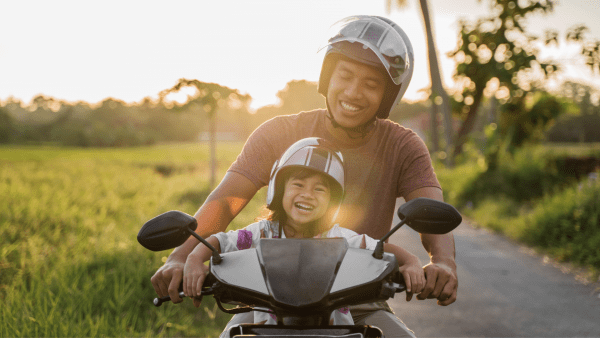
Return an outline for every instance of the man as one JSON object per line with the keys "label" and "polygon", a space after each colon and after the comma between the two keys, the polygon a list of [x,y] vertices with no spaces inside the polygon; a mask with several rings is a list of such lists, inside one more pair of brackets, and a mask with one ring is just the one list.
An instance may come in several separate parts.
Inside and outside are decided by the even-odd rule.
{"label": "man", "polygon": [[[210,195],[195,215],[198,222],[197,233],[203,237],[225,230],[230,222],[244,207],[260,188],[268,184],[273,165],[289,145],[304,137],[320,137],[330,140],[340,149],[347,164],[346,193],[338,218],[340,225],[379,239],[390,230],[396,198],[403,197],[406,201],[419,197],[443,200],[441,188],[434,173],[426,146],[416,134],[387,119],[392,108],[398,103],[405,92],[412,75],[414,58],[410,42],[404,32],[393,22],[384,18],[369,16],[355,16],[339,21],[328,43],[319,82],[319,92],[326,97],[327,109],[277,117],[266,122],[255,130],[217,188]],[[440,305],[448,305],[456,301],[457,279],[453,235],[421,235],[423,247],[430,253],[431,262],[424,267],[427,281],[424,291],[418,295],[418,299],[437,298]],[[184,280],[184,290],[187,294],[183,272],[187,256],[199,242],[192,238],[175,250],[151,279],[158,296],[170,295],[174,302],[180,302],[177,292],[179,284]],[[352,307],[351,312],[357,324],[376,325],[388,336],[414,336],[394,314],[385,302]],[[413,297],[407,293],[407,301]]]}

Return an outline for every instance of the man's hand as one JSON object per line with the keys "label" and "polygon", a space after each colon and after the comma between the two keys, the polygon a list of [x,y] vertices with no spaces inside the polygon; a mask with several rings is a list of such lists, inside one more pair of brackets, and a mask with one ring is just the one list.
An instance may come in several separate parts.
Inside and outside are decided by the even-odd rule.
{"label": "man's hand", "polygon": [[169,295],[173,303],[179,303],[183,300],[179,297],[178,290],[182,280],[185,263],[175,261],[171,262],[168,261],[151,277],[151,281],[154,288],[159,297],[164,297]]}
{"label": "man's hand", "polygon": [[456,271],[444,264],[440,263],[430,263],[423,267],[426,280],[426,285],[422,292],[417,297],[418,300],[431,299],[438,299],[438,305],[445,306],[449,305],[456,301],[457,295],[457,289],[458,283]]}

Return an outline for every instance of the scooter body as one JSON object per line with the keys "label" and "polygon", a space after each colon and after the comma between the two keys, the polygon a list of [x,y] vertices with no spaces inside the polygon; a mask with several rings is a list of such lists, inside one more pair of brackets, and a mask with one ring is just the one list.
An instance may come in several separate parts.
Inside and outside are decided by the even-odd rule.
{"label": "scooter body", "polygon": [[[220,254],[207,242],[195,234],[196,219],[181,212],[173,211],[158,216],[146,223],[138,235],[138,241],[149,250],[159,251],[178,246],[192,235],[213,250],[209,271],[202,290],[202,295],[212,295],[221,310],[231,314],[268,309],[276,315],[278,325],[241,324],[230,329],[230,337],[246,337],[250,336],[315,338],[319,337],[370,338],[384,337],[379,328],[365,325],[330,325],[329,319],[333,310],[347,306],[388,300],[406,289],[394,255],[383,252],[383,242],[404,223],[423,233],[447,233],[459,225],[462,219],[457,210],[445,203],[420,197],[399,207],[398,214],[402,221],[380,240],[375,251],[350,248],[345,238],[293,239],[261,239],[255,248]],[[170,297],[156,298],[154,304],[158,307]],[[222,304],[233,304],[239,307],[227,309]]]}

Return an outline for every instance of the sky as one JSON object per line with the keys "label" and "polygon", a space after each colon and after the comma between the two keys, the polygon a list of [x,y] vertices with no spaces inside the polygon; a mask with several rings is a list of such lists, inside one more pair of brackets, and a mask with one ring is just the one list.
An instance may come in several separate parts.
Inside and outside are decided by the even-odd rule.
{"label": "sky", "polygon": [[[292,80],[317,81],[324,53],[317,50],[326,42],[329,27],[337,21],[350,15],[363,14],[386,16],[398,23],[410,38],[415,54],[415,71],[405,98],[413,101],[422,97],[420,90],[429,86],[426,45],[421,16],[417,0],[408,0],[408,6],[386,13],[385,0],[174,0],[170,1],[138,0],[71,0],[21,0],[1,2],[0,10],[0,101],[12,97],[27,103],[34,97],[41,94],[70,102],[81,101],[96,103],[110,97],[130,103],[138,102],[146,97],[157,98],[160,91],[170,88],[181,78],[217,83],[253,96],[252,108],[278,103],[276,93]],[[456,47],[459,18],[472,19],[489,14],[487,0],[429,0],[444,83],[447,88],[453,88],[452,75],[454,64],[445,54]],[[590,28],[589,37],[600,40],[600,0],[560,0],[552,15],[531,17],[528,21],[527,29],[540,37],[545,29],[556,29],[563,35],[570,26],[582,23]],[[567,71],[562,78],[577,78],[600,86],[599,75],[594,76],[581,65],[575,47],[563,44],[561,48],[542,49],[541,56],[556,59],[563,63]]]}

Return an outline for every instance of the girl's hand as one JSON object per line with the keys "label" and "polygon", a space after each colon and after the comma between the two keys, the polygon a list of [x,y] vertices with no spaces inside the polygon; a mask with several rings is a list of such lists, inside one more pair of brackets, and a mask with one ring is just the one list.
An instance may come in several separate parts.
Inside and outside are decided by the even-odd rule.
{"label": "girl's hand", "polygon": [[425,279],[424,271],[418,258],[415,260],[411,260],[407,263],[399,267],[399,270],[403,277],[406,285],[406,301],[410,301],[414,294],[418,294],[422,292],[424,288],[426,280]]}
{"label": "girl's hand", "polygon": [[189,297],[193,297],[194,306],[198,308],[201,303],[201,292],[202,286],[206,277],[209,272],[209,268],[200,260],[198,256],[192,253],[188,257],[185,264],[183,276],[183,290],[185,295]]}

